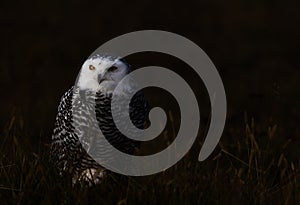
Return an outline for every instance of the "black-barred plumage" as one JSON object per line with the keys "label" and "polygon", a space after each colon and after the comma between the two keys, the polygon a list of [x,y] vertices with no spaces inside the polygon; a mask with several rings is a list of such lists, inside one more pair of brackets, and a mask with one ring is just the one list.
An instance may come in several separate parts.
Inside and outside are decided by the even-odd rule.
{"label": "black-barred plumage", "polygon": [[[77,84],[69,89],[63,96],[59,106],[52,138],[51,153],[51,159],[61,174],[71,174],[74,182],[81,180],[90,180],[97,183],[104,173],[104,169],[93,159],[88,155],[86,150],[94,152],[109,159],[113,159],[109,149],[102,146],[97,137],[90,133],[95,133],[100,128],[102,133],[109,142],[112,145],[119,150],[128,154],[133,154],[135,149],[139,146],[139,142],[128,138],[121,133],[116,127],[111,114],[111,103],[112,93],[115,87],[122,78],[130,72],[128,65],[118,58],[97,55],[92,57],[85,62],[82,67]],[[132,99],[129,106],[129,111],[130,119],[137,128],[143,129],[146,121],[148,120],[148,104],[143,94],[140,90]],[[121,116],[127,113],[116,113]],[[118,67],[111,71],[110,67]]]}

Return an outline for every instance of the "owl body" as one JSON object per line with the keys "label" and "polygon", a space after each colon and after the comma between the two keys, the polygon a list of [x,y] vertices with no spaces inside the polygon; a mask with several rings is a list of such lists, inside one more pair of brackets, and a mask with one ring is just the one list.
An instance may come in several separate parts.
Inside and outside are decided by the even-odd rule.
{"label": "owl body", "polygon": [[[61,175],[68,174],[72,176],[74,182],[85,180],[91,181],[97,183],[105,176],[106,170],[94,158],[98,156],[106,160],[114,160],[112,148],[104,145],[101,140],[106,140],[115,148],[124,153],[131,154],[139,147],[139,141],[130,139],[122,134],[116,127],[111,111],[111,102],[114,89],[121,79],[130,72],[128,65],[117,59],[109,58],[101,56],[97,56],[86,61],[83,66],[77,84],[69,89],[63,96],[60,103],[52,137],[51,152],[51,160],[58,169]],[[122,120],[122,116],[129,115],[132,122],[138,129],[143,129],[146,121],[148,120],[148,105],[143,93],[139,90],[131,100],[129,106],[129,113],[124,113],[123,109],[117,114],[118,120]],[[114,67],[112,72],[119,72],[115,70],[121,69],[122,75],[106,77],[107,73],[112,66]],[[105,78],[119,79],[115,82],[105,82]],[[129,86],[126,86],[124,93],[119,93],[125,96]],[[97,72],[97,66],[102,65]],[[88,76],[85,72],[92,72]],[[120,106],[124,102],[119,102]],[[84,81],[81,80],[83,75]]]}

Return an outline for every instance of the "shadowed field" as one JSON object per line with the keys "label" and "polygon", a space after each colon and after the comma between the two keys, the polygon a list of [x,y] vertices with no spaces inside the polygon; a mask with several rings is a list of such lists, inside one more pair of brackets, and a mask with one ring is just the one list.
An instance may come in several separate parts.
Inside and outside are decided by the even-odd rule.
{"label": "shadowed field", "polygon": [[[101,184],[90,187],[83,183],[72,186],[70,178],[58,176],[54,168],[48,162],[48,145],[41,141],[32,142],[23,125],[23,119],[19,116],[12,116],[1,135],[0,148],[1,153],[0,160],[0,199],[2,204],[140,204],[265,204],[296,204],[300,203],[299,186],[299,157],[293,157],[288,152],[292,145],[291,139],[278,144],[275,139],[281,137],[277,130],[278,125],[270,123],[262,125],[256,125],[254,119],[250,119],[245,113],[244,120],[238,124],[227,127],[222,140],[212,156],[206,161],[201,163],[197,162],[197,155],[199,148],[199,144],[194,146],[187,156],[173,167],[161,173],[145,177],[126,177],[111,173]],[[32,143],[38,144],[33,151]]]}

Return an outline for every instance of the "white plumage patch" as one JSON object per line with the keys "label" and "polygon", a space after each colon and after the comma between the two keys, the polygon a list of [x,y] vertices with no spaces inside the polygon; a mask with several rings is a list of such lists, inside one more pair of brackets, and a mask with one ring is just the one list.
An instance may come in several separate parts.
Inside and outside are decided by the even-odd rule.
{"label": "white plumage patch", "polygon": [[[78,81],[78,85],[80,89],[85,90],[89,90],[95,92],[101,91],[102,92],[112,92],[117,85],[124,76],[128,74],[129,70],[128,66],[118,58],[114,59],[105,57],[100,57],[98,58],[91,58],[85,61],[81,69]],[[117,68],[112,70],[109,69],[113,67]],[[98,81],[102,80],[101,83]]]}

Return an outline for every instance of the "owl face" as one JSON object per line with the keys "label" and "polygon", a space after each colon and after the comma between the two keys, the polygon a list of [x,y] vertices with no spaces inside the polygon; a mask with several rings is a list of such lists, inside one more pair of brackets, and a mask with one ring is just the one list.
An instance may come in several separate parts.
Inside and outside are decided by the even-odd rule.
{"label": "owl face", "polygon": [[105,93],[109,92],[113,92],[114,89],[124,76],[128,74],[130,69],[128,65],[118,58],[97,55],[97,56],[90,58],[84,62],[81,69],[78,81],[78,85],[79,89],[83,90],[87,90],[95,92],[99,92],[100,91]]}

